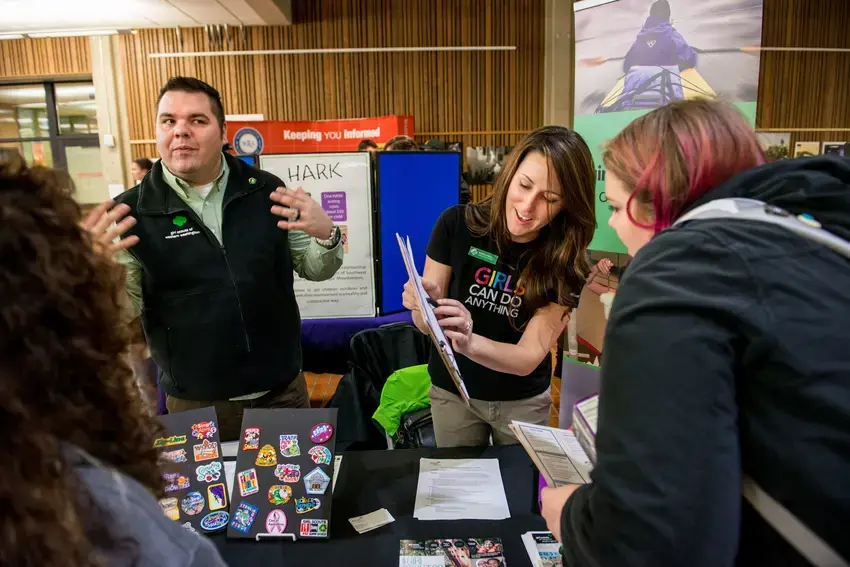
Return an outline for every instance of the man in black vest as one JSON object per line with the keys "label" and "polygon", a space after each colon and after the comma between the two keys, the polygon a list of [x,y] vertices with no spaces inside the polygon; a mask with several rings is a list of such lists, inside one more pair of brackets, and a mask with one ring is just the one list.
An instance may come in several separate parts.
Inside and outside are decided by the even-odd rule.
{"label": "man in black vest", "polygon": [[[156,139],[161,158],[138,186],[121,195],[115,208],[104,202],[85,222],[97,240],[127,268],[127,294],[136,313],[140,312],[151,353],[160,370],[159,385],[166,393],[170,413],[214,405],[218,415],[222,440],[238,439],[244,409],[258,407],[310,407],[302,366],[300,316],[293,289],[294,271],[304,278],[320,282],[333,276],[342,263],[341,232],[319,205],[302,190],[285,189],[282,180],[220,151],[227,135],[223,109],[217,90],[195,78],[175,77],[160,90],[156,122]],[[109,240],[122,232],[126,236],[115,244]]]}

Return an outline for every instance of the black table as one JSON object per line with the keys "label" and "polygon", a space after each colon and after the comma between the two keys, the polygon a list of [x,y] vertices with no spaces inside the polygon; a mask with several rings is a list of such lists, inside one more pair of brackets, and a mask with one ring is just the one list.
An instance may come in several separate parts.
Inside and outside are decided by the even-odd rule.
{"label": "black table", "polygon": [[[297,542],[273,541],[228,540],[222,533],[211,537],[229,567],[284,566],[335,566],[340,565],[397,566],[399,561],[399,541],[403,539],[417,540],[442,538],[499,537],[503,540],[506,562],[509,567],[531,565],[520,537],[524,532],[546,530],[545,523],[537,511],[538,473],[522,447],[517,445],[502,447],[345,452],[333,497],[330,539],[324,541],[302,540]],[[510,511],[511,518],[499,521],[471,520],[447,521],[419,521],[413,517],[420,458],[498,458]],[[397,521],[361,535],[354,530],[347,519],[376,511],[385,507]]]}

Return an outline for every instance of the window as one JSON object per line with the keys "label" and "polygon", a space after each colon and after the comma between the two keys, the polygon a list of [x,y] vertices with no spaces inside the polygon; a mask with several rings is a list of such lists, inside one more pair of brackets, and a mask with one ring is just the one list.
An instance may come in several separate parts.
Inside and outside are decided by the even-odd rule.
{"label": "window", "polygon": [[41,165],[68,169],[68,153],[66,149],[70,147],[98,147],[98,129],[94,85],[90,82],[50,82],[0,86],[0,146],[17,148],[30,166]]}

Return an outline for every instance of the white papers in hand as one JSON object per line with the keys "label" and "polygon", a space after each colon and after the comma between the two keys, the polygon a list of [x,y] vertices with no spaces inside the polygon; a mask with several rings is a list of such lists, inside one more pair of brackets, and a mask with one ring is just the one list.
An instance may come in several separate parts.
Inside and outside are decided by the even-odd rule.
{"label": "white papers in hand", "polygon": [[593,466],[572,431],[513,421],[512,428],[518,439],[532,459],[549,486],[557,487],[567,484],[584,484],[590,481],[590,472]]}
{"label": "white papers in hand", "polygon": [[450,343],[439,324],[437,317],[430,302],[430,297],[423,287],[421,278],[416,269],[409,238],[403,239],[397,232],[396,234],[401,253],[410,279],[413,283],[418,297],[419,306],[427,324],[432,338],[448,371],[465,402],[469,405],[469,396],[458,367],[457,362]]}
{"label": "white papers in hand", "polygon": [[500,520],[511,517],[497,459],[421,459],[414,513],[414,517],[420,520],[454,520],[467,519]]}

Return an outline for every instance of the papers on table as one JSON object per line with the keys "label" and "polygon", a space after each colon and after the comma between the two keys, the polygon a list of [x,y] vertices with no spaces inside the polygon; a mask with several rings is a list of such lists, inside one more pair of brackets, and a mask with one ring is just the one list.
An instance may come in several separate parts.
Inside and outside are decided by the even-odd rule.
{"label": "papers on table", "polygon": [[350,518],[349,521],[356,531],[361,534],[386,525],[395,521],[392,515],[384,508],[371,513],[361,516]]}
{"label": "papers on table", "polygon": [[409,239],[402,239],[400,235],[396,233],[397,238],[401,253],[410,279],[414,284],[420,309],[428,326],[430,335],[444,364],[464,401],[469,405],[469,396],[454,355],[450,342],[446,337],[438,322],[437,317],[433,310],[430,297],[422,286],[422,281],[416,269]]}
{"label": "papers on table", "polygon": [[422,520],[444,520],[477,519],[500,520],[509,518],[510,514],[497,459],[421,459],[414,514],[415,518]]}
{"label": "papers on table", "polygon": [[562,556],[560,552],[560,545],[551,532],[527,532],[521,537],[533,566],[538,567],[562,567],[563,563]]}
{"label": "papers on table", "polygon": [[529,455],[550,487],[556,487],[568,484],[584,484],[589,482],[592,465],[572,431],[534,425],[522,422],[513,421],[511,427],[518,439]]}

